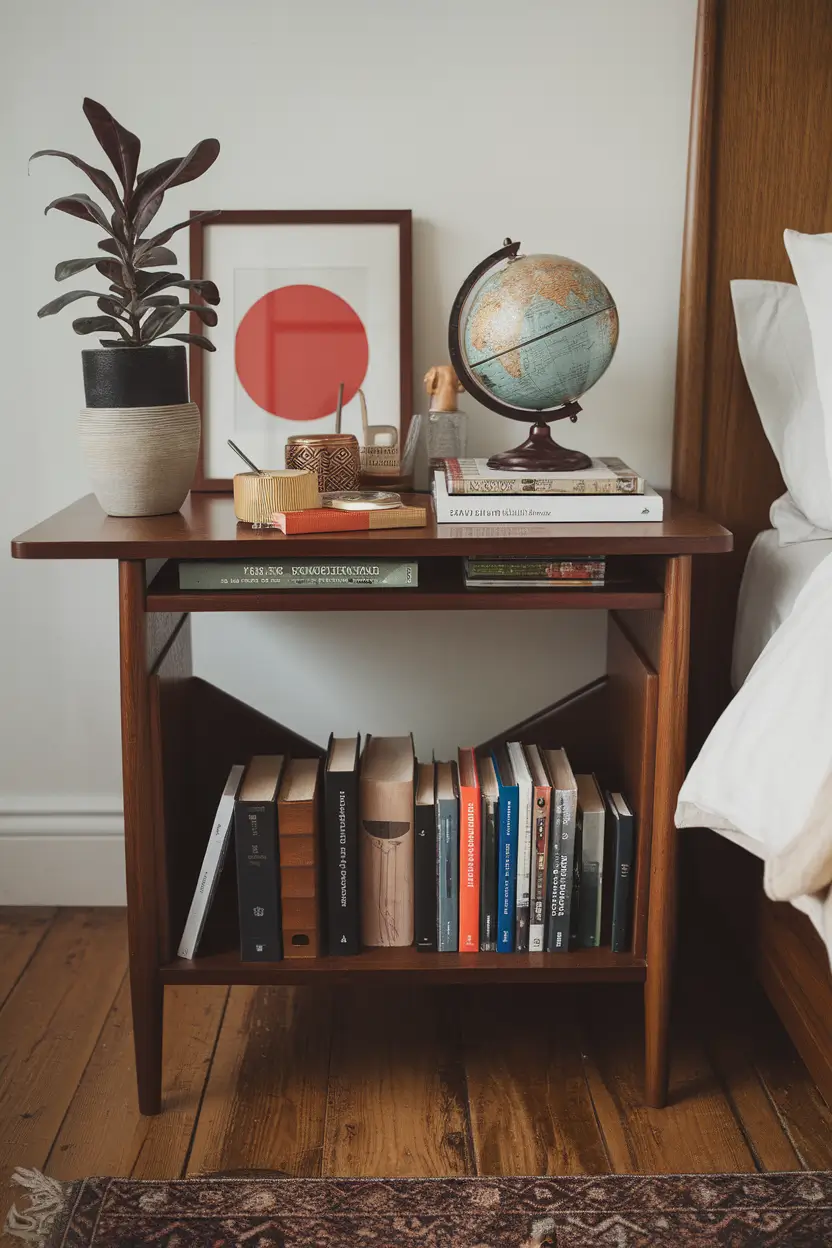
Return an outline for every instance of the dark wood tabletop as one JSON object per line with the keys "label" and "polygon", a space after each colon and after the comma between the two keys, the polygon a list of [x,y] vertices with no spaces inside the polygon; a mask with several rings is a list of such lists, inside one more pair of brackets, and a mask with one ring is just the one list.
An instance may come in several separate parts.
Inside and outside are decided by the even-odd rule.
{"label": "dark wood tabletop", "polygon": [[235,521],[232,495],[192,493],[177,514],[146,518],[108,518],[92,494],[86,496],[11,541],[11,553],[16,558],[71,559],[237,558],[270,556],[331,555],[408,557],[503,554],[582,555],[599,554],[644,555],[703,554],[729,551],[732,547],[732,533],[669,494],[665,496],[665,518],[662,522],[493,525],[436,524],[428,494],[403,495],[404,503],[428,507],[428,526],[421,528],[285,536],[277,531],[254,530]]}

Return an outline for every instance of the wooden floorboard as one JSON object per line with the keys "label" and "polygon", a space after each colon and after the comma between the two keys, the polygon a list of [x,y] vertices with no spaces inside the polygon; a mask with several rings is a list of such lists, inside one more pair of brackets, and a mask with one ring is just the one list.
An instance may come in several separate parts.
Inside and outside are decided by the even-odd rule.
{"label": "wooden floorboard", "polygon": [[574,992],[564,989],[537,991],[534,987],[494,992],[470,990],[457,1001],[465,1036],[465,1064],[473,1141],[479,1174],[510,1175],[603,1173],[611,1168],[584,1071],[582,1035]]}
{"label": "wooden floorboard", "polygon": [[464,1067],[453,1005],[460,995],[449,988],[419,988],[377,992],[360,988],[340,992],[335,999],[323,1168],[323,1174],[346,1176],[454,1176],[475,1173],[469,1134]]}
{"label": "wooden floorboard", "polygon": [[127,962],[126,917],[123,911],[97,910],[64,911],[56,917],[0,1012],[0,1191],[7,1191],[8,1175],[15,1166],[43,1168],[67,1110],[78,1087],[124,975]]}
{"label": "wooden floorboard", "polygon": [[330,1035],[330,1004],[328,992],[317,989],[236,987],[231,989],[188,1164],[188,1173],[235,1172],[248,1169],[281,1171],[299,1177],[315,1177],[321,1173]]}
{"label": "wooden floorboard", "polygon": [[210,1172],[277,1171],[295,1175],[435,1175],[832,1169],[832,1117],[768,1003],[742,970],[709,959],[706,976],[683,967],[674,1026],[670,1106],[659,1112],[642,1104],[643,1038],[640,992],[636,986],[372,989],[180,987],[166,990],[163,1115],[142,1119],[136,1108],[123,911],[6,911],[0,917],[0,1190],[14,1165],[41,1167],[59,1179],[102,1173],[150,1178]]}

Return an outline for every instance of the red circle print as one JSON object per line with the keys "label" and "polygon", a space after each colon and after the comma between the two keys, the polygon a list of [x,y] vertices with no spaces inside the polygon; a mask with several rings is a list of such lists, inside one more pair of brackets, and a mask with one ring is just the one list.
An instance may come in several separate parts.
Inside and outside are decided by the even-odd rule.
{"label": "red circle print", "polygon": [[293,285],[273,290],[255,302],[241,320],[236,332],[235,357],[237,376],[249,396],[262,409],[289,421],[317,420],[336,411],[339,383],[344,382],[344,404],[353,398],[366,375],[369,353],[367,335],[361,319],[344,299],[330,291],[314,285]]}

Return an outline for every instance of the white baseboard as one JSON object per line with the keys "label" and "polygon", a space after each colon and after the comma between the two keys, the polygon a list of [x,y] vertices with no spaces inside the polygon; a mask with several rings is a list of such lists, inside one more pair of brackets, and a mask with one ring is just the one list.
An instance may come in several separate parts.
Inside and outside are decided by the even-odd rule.
{"label": "white baseboard", "polygon": [[123,821],[119,799],[110,797],[0,797],[0,905],[125,905],[125,884]]}

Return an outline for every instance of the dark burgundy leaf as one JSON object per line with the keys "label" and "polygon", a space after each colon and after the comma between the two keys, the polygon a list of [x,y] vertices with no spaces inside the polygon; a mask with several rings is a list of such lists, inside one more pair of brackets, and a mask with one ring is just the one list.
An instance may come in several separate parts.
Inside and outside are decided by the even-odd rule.
{"label": "dark burgundy leaf", "polygon": [[72,195],[60,197],[48,204],[44,211],[45,214],[53,208],[79,218],[87,220],[97,224],[107,233],[113,235],[113,230],[105,215],[101,209],[90,197],[83,193],[77,193]]}
{"label": "dark burgundy leaf", "polygon": [[53,149],[44,149],[36,152],[31,156],[30,160],[45,156],[52,156],[66,159],[86,174],[97,188],[107,199],[112,207],[119,212],[123,212],[123,206],[115,184],[106,172],[91,165],[70,153]]}
{"label": "dark burgundy leaf", "polygon": [[96,316],[75,319],[72,323],[72,327],[77,334],[82,335],[104,331],[117,331],[122,337],[127,338],[126,331],[119,321],[109,316]]}
{"label": "dark burgundy leaf", "polygon": [[102,347],[113,347],[136,346],[141,345],[132,340],[132,339],[126,342],[121,339],[104,340],[102,339],[98,341]]}
{"label": "dark burgundy leaf", "polygon": [[160,192],[146,200],[137,209],[134,215],[133,223],[135,236],[140,237],[156,215],[162,203],[164,193]]}
{"label": "dark burgundy leaf", "polygon": [[112,238],[99,241],[97,245],[100,249],[114,256],[121,256],[121,251],[118,242]]}
{"label": "dark burgundy leaf", "polygon": [[111,228],[114,238],[126,246],[127,244],[126,221],[124,217],[114,212],[111,217]]}
{"label": "dark burgundy leaf", "polygon": [[149,307],[171,307],[180,305],[180,301],[176,295],[152,294],[146,297],[142,297],[139,302],[139,307],[142,311]]}
{"label": "dark burgundy leaf", "polygon": [[141,147],[138,137],[121,125],[104,106],[89,98],[84,98],[83,111],[98,141],[116,170],[125,192],[125,205],[129,207],[129,201],[136,176]]}
{"label": "dark burgundy leaf", "polygon": [[98,259],[95,266],[98,271],[120,290],[127,290],[122,264],[118,261],[114,259]]}
{"label": "dark burgundy leaf", "polygon": [[140,240],[139,247],[154,247],[168,242],[173,235],[180,230],[198,221],[213,218],[219,215],[219,210],[208,210],[195,213],[187,220],[182,221],[166,229],[150,239]]}
{"label": "dark burgundy leaf", "polygon": [[86,297],[91,297],[96,298],[100,297],[100,292],[91,290],[82,290],[78,291],[65,292],[39,309],[37,315],[40,318],[55,314],[69,304],[79,299]]}
{"label": "dark burgundy leaf", "polygon": [[125,304],[117,300],[103,296],[97,300],[97,305],[100,310],[108,315],[120,318],[125,314]]}
{"label": "dark burgundy leaf", "polygon": [[216,326],[218,322],[218,316],[214,309],[203,304],[198,304],[188,303],[181,306],[188,311],[196,314],[205,325],[212,326]]}
{"label": "dark burgundy leaf", "polygon": [[184,279],[181,273],[166,271],[158,273],[152,273],[141,271],[136,272],[136,287],[140,296],[150,294],[172,285],[177,285]]}
{"label": "dark burgundy leaf", "polygon": [[174,252],[168,248],[160,246],[151,248],[147,251],[143,251],[140,257],[134,257],[134,262],[137,267],[145,268],[163,265],[174,265],[178,263],[177,258]]}
{"label": "dark burgundy leaf", "polygon": [[184,157],[166,161],[141,175],[136,187],[135,203],[138,210],[155,197],[163,193],[172,187],[190,182],[201,176],[216,161],[220,148],[218,140],[210,138],[201,141]]}
{"label": "dark burgundy leaf", "polygon": [[141,337],[144,342],[148,342],[172,329],[185,314],[184,306],[178,307],[160,307],[152,310],[141,326]]}
{"label": "dark burgundy leaf", "polygon": [[135,201],[139,202],[156,193],[160,188],[164,186],[168,178],[178,167],[182,158],[176,157],[165,161],[144,171],[138,175],[135,188]]}
{"label": "dark burgundy leaf", "polygon": [[186,333],[174,333],[165,335],[164,337],[188,343],[192,343],[208,351],[214,352],[216,348],[212,342],[205,337],[201,335]]}
{"label": "dark burgundy leaf", "polygon": [[90,257],[92,258],[74,259],[61,262],[56,266],[54,275],[56,281],[60,281],[64,280],[96,265],[99,261],[99,257]]}
{"label": "dark burgundy leaf", "polygon": [[220,300],[219,292],[214,282],[207,279],[182,279],[168,284],[178,286],[196,291],[208,304],[219,304]]}

